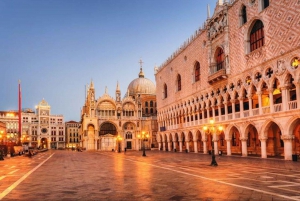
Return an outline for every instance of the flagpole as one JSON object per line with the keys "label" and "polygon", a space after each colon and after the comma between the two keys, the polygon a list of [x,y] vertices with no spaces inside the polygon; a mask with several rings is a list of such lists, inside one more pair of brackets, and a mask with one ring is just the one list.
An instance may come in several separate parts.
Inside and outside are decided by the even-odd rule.
{"label": "flagpole", "polygon": [[21,103],[22,103],[21,88],[21,80],[19,80],[19,84],[18,88],[19,87],[18,95],[19,101],[18,99],[19,109],[19,126],[18,141],[18,145],[21,145],[21,141],[22,127],[22,123],[21,125],[22,119],[20,118],[22,118],[21,114],[22,110]]}

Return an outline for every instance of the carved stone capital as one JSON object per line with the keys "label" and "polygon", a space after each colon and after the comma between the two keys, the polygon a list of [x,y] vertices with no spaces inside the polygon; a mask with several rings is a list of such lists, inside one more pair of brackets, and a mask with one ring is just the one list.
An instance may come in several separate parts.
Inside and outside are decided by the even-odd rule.
{"label": "carved stone capital", "polygon": [[281,138],[283,140],[293,140],[294,139],[294,135],[282,135]]}
{"label": "carved stone capital", "polygon": [[261,136],[263,137],[259,137],[259,140],[263,141],[268,139],[268,137],[266,136]]}

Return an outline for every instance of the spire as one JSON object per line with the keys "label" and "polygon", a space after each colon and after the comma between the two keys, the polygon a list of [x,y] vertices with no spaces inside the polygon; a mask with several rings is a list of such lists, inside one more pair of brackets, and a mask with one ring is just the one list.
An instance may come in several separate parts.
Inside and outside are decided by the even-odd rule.
{"label": "spire", "polygon": [[90,88],[94,88],[93,80],[91,78],[91,81]]}
{"label": "spire", "polygon": [[140,64],[140,69],[139,78],[144,78],[144,74],[142,68],[142,66],[143,62],[141,58],[139,62]]}
{"label": "spire", "polygon": [[119,82],[117,80],[117,84],[116,91],[120,91]]}
{"label": "spire", "polygon": [[210,17],[210,7],[208,3],[207,5],[207,19],[211,18]]}
{"label": "spire", "polygon": [[108,92],[107,87],[107,86],[105,86],[105,94],[107,94],[107,90]]}
{"label": "spire", "polygon": [[223,0],[219,0],[219,5],[223,5]]}

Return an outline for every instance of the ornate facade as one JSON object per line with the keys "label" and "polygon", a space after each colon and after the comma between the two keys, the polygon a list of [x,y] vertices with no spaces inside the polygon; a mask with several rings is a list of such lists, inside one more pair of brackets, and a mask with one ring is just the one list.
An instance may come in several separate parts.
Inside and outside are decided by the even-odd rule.
{"label": "ornate facade", "polygon": [[[288,160],[292,160],[292,154],[300,154],[300,62],[300,15],[298,15],[300,7],[300,1],[296,0],[287,1],[283,0],[237,0],[225,1],[219,0],[212,16],[208,13],[208,18],[202,27],[171,56],[163,65],[156,69],[156,75],[159,132],[157,137],[160,149],[207,153],[214,144],[216,154],[220,150],[229,155],[236,154],[244,156],[253,155],[258,155],[264,158],[272,156],[281,156]],[[211,135],[203,130],[212,118],[215,122],[215,126],[223,126],[223,131],[215,132]]]}
{"label": "ornate facade", "polygon": [[[96,100],[95,95],[95,89],[92,81],[87,91],[85,103],[82,109],[81,116],[80,146],[88,150],[97,150],[108,151],[120,149],[122,150],[126,149],[137,150],[141,149],[142,143],[141,139],[138,139],[138,135],[142,132],[148,133],[150,137],[145,144],[145,148],[152,148],[157,146],[156,139],[157,128],[156,113],[156,102],[155,87],[154,83],[145,77],[141,66],[139,77],[135,79],[128,85],[127,92],[124,98],[121,100],[121,93],[118,82],[115,93],[115,98],[112,98],[108,93],[106,89],[104,94]],[[120,140],[121,141],[117,141],[118,136]]]}
{"label": "ornate facade", "polygon": [[29,110],[25,112],[22,112],[22,132],[23,144],[28,144],[30,147],[54,149],[65,149],[65,128],[64,119],[63,115],[55,115],[51,114],[51,108],[49,104],[43,99],[36,107],[36,112]]}

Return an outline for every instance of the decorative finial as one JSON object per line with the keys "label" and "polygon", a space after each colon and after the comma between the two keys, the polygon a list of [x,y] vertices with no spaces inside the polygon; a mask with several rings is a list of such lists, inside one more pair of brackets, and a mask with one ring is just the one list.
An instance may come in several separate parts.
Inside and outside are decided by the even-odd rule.
{"label": "decorative finial", "polygon": [[207,19],[211,18],[210,17],[210,7],[208,3],[207,5]]}
{"label": "decorative finial", "polygon": [[139,62],[140,64],[140,71],[139,76],[140,78],[144,78],[144,74],[142,70],[142,66],[143,62],[141,58]]}
{"label": "decorative finial", "polygon": [[105,94],[107,94],[107,86],[105,86]]}
{"label": "decorative finial", "polygon": [[119,82],[117,80],[117,86],[116,91],[120,91]]}

